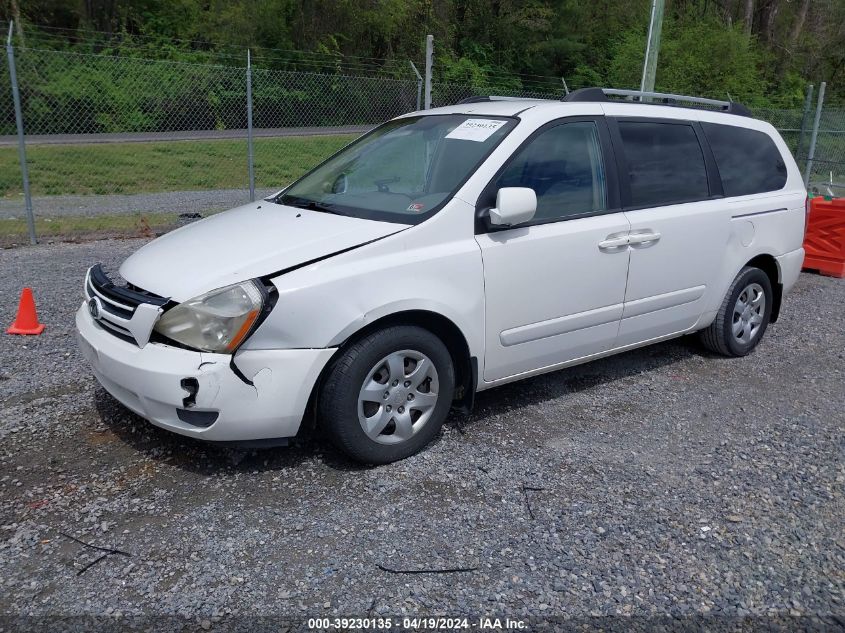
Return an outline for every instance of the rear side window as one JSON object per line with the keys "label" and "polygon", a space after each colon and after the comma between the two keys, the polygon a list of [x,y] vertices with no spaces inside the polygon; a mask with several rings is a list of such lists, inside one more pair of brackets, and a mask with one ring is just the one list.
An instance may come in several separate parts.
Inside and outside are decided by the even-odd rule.
{"label": "rear side window", "polygon": [[631,121],[620,121],[619,126],[629,173],[632,207],[647,207],[700,200],[710,197],[704,156],[694,129],[690,124]]}
{"label": "rear side window", "polygon": [[702,123],[705,134],[713,152],[721,178],[725,196],[738,196],[775,191],[784,187],[787,179],[786,166],[780,153],[772,139],[765,133],[755,130],[733,126],[710,123]]}

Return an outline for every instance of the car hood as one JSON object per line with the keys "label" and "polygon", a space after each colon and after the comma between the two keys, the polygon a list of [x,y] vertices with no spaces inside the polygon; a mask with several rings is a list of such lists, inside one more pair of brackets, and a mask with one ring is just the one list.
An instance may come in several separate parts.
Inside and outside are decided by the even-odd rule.
{"label": "car hood", "polygon": [[136,287],[180,302],[217,288],[290,268],[349,249],[403,230],[409,225],[367,220],[302,209],[261,201],[215,215],[173,231],[145,245],[126,260],[119,269],[121,277]]}

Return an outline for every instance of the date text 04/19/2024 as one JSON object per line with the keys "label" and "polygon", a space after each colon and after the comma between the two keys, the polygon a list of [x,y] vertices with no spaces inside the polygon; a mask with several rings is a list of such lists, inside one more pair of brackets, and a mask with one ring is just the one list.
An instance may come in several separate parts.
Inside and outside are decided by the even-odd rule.
{"label": "date text 04/19/2024", "polygon": [[465,630],[469,629],[482,630],[524,630],[527,626],[524,621],[507,618],[485,617],[475,619],[465,618],[431,617],[377,618],[310,618],[307,623],[309,630],[389,630],[394,628],[404,630]]}

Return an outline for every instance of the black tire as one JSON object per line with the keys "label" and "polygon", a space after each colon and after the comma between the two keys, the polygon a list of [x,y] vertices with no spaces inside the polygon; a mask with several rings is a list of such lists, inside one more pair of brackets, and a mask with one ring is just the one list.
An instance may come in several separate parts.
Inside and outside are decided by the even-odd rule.
{"label": "black tire", "polygon": [[[384,464],[403,459],[418,452],[437,436],[449,412],[454,393],[455,377],[451,355],[441,340],[428,330],[414,326],[391,326],[370,334],[352,343],[334,360],[324,381],[319,395],[318,410],[318,423],[335,446],[355,460],[372,464]],[[414,351],[427,357],[433,365],[437,376],[436,402],[431,408],[429,416],[409,438],[401,441],[390,438],[392,424],[396,428],[395,419],[388,422],[384,435],[379,435],[377,441],[368,436],[359,420],[359,395],[375,366],[384,358],[402,351]],[[391,388],[390,384],[385,383],[386,394]],[[401,402],[397,400],[395,404],[397,413]],[[396,441],[390,445],[379,441]],[[384,377],[377,373],[373,380]],[[396,397],[401,400],[402,394],[396,393]],[[407,415],[412,416],[411,405]],[[394,402],[392,397],[384,402]],[[362,406],[377,406],[368,403]]]}
{"label": "black tire", "polygon": [[[739,357],[747,355],[759,344],[769,324],[774,298],[771,283],[767,274],[760,269],[752,267],[744,267],[737,276],[729,288],[713,323],[707,328],[700,332],[700,339],[706,348],[718,354],[730,357]],[[740,295],[754,284],[762,288],[765,302],[762,312],[762,321],[757,329],[748,341],[741,341],[734,334],[733,329],[735,321],[735,307]]]}

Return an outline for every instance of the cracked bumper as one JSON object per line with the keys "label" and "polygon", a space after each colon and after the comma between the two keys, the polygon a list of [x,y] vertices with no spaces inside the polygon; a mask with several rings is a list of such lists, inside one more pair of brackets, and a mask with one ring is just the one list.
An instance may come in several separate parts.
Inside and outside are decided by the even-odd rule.
{"label": "cracked bumper", "polygon": [[[235,359],[238,368],[254,385],[249,385],[237,377],[230,366],[231,356],[193,351],[152,343],[141,348],[117,338],[95,323],[84,303],[75,316],[81,350],[91,365],[96,378],[109,393],[126,406],[155,425],[180,434],[210,441],[242,441],[291,437],[297,434],[313,385],[336,349],[248,350],[237,353]],[[183,378],[195,378],[199,385],[192,411],[218,412],[216,421],[208,427],[199,427],[180,420],[176,411],[183,408],[183,399],[189,394],[180,386]]]}

